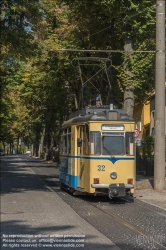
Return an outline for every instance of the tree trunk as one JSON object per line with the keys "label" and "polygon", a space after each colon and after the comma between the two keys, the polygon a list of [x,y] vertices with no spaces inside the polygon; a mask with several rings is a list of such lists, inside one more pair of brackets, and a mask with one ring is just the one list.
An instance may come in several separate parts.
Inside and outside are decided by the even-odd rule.
{"label": "tree trunk", "polygon": [[[127,114],[133,117],[134,100],[134,89],[130,82],[129,83],[128,82],[124,91],[124,108]],[[128,55],[132,55],[133,53],[133,49],[132,40],[130,39],[125,39],[125,42],[124,49],[127,55],[124,62],[124,69],[127,76],[128,78],[129,76],[131,82],[131,78],[134,76],[132,72],[128,69],[127,65]]]}
{"label": "tree trunk", "polygon": [[133,117],[134,100],[134,90],[131,86],[131,88],[126,88],[124,92],[124,108],[127,114]]}
{"label": "tree trunk", "polygon": [[39,157],[43,158],[44,146],[44,142],[45,132],[45,128],[44,126],[43,131],[41,135],[40,143],[39,150]]}

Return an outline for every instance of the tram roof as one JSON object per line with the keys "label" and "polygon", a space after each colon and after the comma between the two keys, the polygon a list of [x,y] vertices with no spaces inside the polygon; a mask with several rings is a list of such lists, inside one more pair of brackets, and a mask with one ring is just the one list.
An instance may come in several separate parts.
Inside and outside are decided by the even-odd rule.
{"label": "tram roof", "polygon": [[[91,106],[84,109],[78,110],[72,113],[68,116],[68,120],[74,117],[84,115],[90,114],[94,114],[94,112],[102,112],[108,110],[110,110],[110,106],[109,105],[105,105],[99,106],[93,105],[95,106]],[[119,111],[122,110],[120,111],[124,113],[126,112],[122,109],[118,109]]]}
{"label": "tram roof", "polygon": [[[68,120],[63,123],[62,126],[63,127],[67,127],[71,125],[72,124],[76,124],[84,122],[93,121],[104,121],[108,120],[113,121],[134,121],[134,119],[130,116],[125,113],[125,110],[121,109],[110,109],[109,106],[101,106],[98,108],[99,107],[90,108],[79,110],[69,115]],[[113,112],[115,115],[115,113],[117,114],[116,116],[114,115],[112,116]],[[118,118],[115,118],[116,117]]]}

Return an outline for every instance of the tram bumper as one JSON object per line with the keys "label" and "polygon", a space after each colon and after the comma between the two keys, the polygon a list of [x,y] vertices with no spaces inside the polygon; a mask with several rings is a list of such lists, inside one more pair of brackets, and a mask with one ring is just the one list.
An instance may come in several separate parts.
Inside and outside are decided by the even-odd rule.
{"label": "tram bumper", "polygon": [[109,198],[118,197],[124,197],[125,195],[125,184],[123,183],[119,183],[121,184],[110,184],[108,188],[108,192]]}
{"label": "tram bumper", "polygon": [[110,198],[117,197],[124,197],[128,191],[129,192],[132,189],[134,189],[134,184],[129,184],[119,183],[117,184],[91,184],[91,187],[94,188],[95,188],[95,194],[102,193],[109,195]]}

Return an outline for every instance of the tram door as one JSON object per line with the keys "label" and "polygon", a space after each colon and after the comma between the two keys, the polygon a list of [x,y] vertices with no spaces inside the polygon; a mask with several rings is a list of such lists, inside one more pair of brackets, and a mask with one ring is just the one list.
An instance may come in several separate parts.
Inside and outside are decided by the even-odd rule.
{"label": "tram door", "polygon": [[80,148],[79,146],[77,150],[78,154],[78,165],[77,163],[78,169],[79,183],[79,187],[87,190],[88,188],[89,190],[89,159],[88,159],[90,147],[89,146],[89,129],[88,124],[83,125],[79,126],[78,135],[78,137],[80,137],[82,141],[82,144]]}
{"label": "tram door", "polygon": [[77,158],[78,162],[77,161],[78,165],[77,163],[78,171],[78,173],[77,171],[79,178],[79,186],[80,188],[84,188],[84,169],[85,171],[84,166],[85,168],[84,163],[84,156],[83,158],[84,154],[84,132],[85,126],[81,125],[83,126],[79,126],[78,129],[78,137],[82,139],[82,145],[79,147],[77,144],[78,160]]}

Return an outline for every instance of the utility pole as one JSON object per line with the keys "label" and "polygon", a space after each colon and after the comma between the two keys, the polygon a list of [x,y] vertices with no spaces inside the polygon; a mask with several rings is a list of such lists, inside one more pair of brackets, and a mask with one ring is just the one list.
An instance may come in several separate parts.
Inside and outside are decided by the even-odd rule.
{"label": "utility pole", "polygon": [[165,179],[165,0],[156,0],[156,73],[155,88],[156,92],[155,97],[155,142],[154,163],[154,189],[161,191],[164,189]]}

